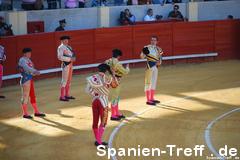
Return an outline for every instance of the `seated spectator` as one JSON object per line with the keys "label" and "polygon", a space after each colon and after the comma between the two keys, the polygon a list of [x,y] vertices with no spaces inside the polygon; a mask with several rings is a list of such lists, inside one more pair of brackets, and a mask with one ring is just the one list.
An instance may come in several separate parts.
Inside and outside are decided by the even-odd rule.
{"label": "seated spectator", "polygon": [[182,14],[179,10],[179,6],[178,5],[174,5],[174,10],[169,13],[168,18],[172,20],[179,20],[183,21],[184,19]]}
{"label": "seated spectator", "polygon": [[0,0],[0,11],[3,11],[12,10],[12,1],[10,0]]}
{"label": "seated spectator", "polygon": [[153,10],[151,8],[147,10],[147,13],[144,18],[144,21],[155,21],[156,19],[153,15]]}
{"label": "seated spectator", "polygon": [[119,20],[121,25],[131,25],[135,23],[136,19],[134,15],[132,15],[130,11],[128,10],[130,9],[126,9],[120,13],[120,19]]}
{"label": "seated spectator", "polygon": [[65,8],[77,8],[78,6],[77,0],[65,0]]}
{"label": "seated spectator", "polygon": [[43,9],[43,4],[42,0],[22,0],[22,8],[25,10],[38,10]]}
{"label": "seated spectator", "polygon": [[79,8],[84,8],[85,6],[85,0],[79,0]]}
{"label": "seated spectator", "polygon": [[55,31],[65,31],[64,27],[66,26],[66,21],[67,20],[63,19],[59,21],[59,27],[56,28]]}
{"label": "seated spectator", "polygon": [[4,22],[4,18],[2,17],[0,17],[0,36],[9,36],[13,35],[13,33],[12,28],[11,30],[12,25],[9,25]]}
{"label": "seated spectator", "polygon": [[228,15],[227,18],[229,20],[231,20],[235,18],[231,15]]}
{"label": "seated spectator", "polygon": [[47,0],[48,5],[48,9],[57,9],[57,0]]}

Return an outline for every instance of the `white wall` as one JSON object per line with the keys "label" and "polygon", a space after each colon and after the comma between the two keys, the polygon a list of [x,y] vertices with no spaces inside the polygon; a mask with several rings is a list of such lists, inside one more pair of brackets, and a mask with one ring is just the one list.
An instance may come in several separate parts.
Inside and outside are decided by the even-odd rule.
{"label": "white wall", "polygon": [[66,9],[50,10],[30,11],[27,12],[27,17],[28,21],[44,21],[45,26],[45,30],[46,32],[50,32],[54,31],[57,26],[60,25],[58,21],[62,19],[66,19],[67,24],[66,26],[66,30],[89,29],[87,28],[97,28],[98,26],[98,9],[96,8],[82,8],[84,9],[78,8],[80,9]]}
{"label": "white wall", "polygon": [[217,20],[226,19],[229,14],[230,16],[230,14],[234,16],[234,18],[240,18],[240,0],[235,0],[231,1],[223,1],[199,2],[198,5],[198,19],[199,21],[208,20]]}

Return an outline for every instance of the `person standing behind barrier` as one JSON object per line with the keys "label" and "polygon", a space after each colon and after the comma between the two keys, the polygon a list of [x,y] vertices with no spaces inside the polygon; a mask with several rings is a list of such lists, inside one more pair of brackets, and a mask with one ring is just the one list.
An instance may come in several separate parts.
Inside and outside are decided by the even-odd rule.
{"label": "person standing behind barrier", "polygon": [[64,27],[66,26],[66,21],[67,20],[63,19],[59,21],[59,27],[56,28],[55,31],[65,31]]}
{"label": "person standing behind barrier", "polygon": [[120,65],[119,59],[120,59],[122,55],[122,51],[118,49],[114,49],[113,51],[112,49],[112,58],[109,59],[104,62],[107,64],[108,64],[113,72],[117,82],[118,82],[119,85],[111,90],[111,94],[112,98],[111,103],[111,111],[112,115],[111,116],[111,120],[113,120],[118,121],[122,119],[120,118],[125,118],[125,116],[121,113],[119,111],[120,92],[121,87],[120,86],[120,81],[122,77],[123,76],[127,75],[130,71],[128,63],[125,69],[122,65],[121,63]]}
{"label": "person standing behind barrier", "polygon": [[[4,47],[0,45],[0,90],[2,85],[3,70],[3,63],[6,59],[5,51]],[[1,95],[0,94],[0,98],[5,98],[5,96]]]}
{"label": "person standing behind barrier", "polygon": [[34,68],[34,65],[30,58],[31,58],[31,54],[32,50],[31,48],[24,48],[22,51],[23,55],[19,60],[18,64],[18,68],[21,74],[21,78],[20,83],[22,90],[22,104],[23,118],[32,119],[32,116],[28,114],[27,103],[28,105],[29,97],[32,106],[34,110],[34,115],[38,117],[43,117],[46,115],[43,113],[39,112],[39,110],[36,103],[35,88],[34,90],[33,76],[40,75],[40,72]]}
{"label": "person standing behind barrier", "polygon": [[69,99],[75,99],[75,97],[71,96],[70,95],[70,89],[72,77],[73,67],[73,63],[76,59],[76,57],[71,47],[68,45],[70,37],[68,36],[62,36],[61,38],[60,36],[61,44],[57,50],[58,56],[57,54],[58,59],[62,62],[61,67],[62,65],[62,79],[61,83],[60,96],[59,100],[62,101],[69,101]]}
{"label": "person standing behind barrier", "polygon": [[152,36],[151,39],[151,44],[148,45],[144,47],[140,55],[141,58],[147,60],[147,67],[145,73],[145,92],[147,100],[146,104],[151,105],[156,105],[156,103],[160,103],[160,101],[154,99],[154,96],[157,84],[158,73],[158,69],[157,67],[161,65],[161,61],[163,53],[162,49],[161,48],[157,46],[158,41],[158,37],[156,36]]}

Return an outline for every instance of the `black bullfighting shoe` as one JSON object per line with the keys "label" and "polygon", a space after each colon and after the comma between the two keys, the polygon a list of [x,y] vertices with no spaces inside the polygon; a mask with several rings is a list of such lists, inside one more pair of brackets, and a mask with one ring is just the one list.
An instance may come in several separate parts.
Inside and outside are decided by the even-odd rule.
{"label": "black bullfighting shoe", "polygon": [[23,115],[23,118],[29,119],[33,119],[34,118],[30,115]]}
{"label": "black bullfighting shoe", "polygon": [[35,113],[34,116],[39,117],[44,117],[47,116],[43,113]]}
{"label": "black bullfighting shoe", "polygon": [[60,97],[59,100],[62,101],[66,102],[70,100],[65,98]]}
{"label": "black bullfighting shoe", "polygon": [[65,96],[66,99],[77,99],[75,97],[71,96]]}
{"label": "black bullfighting shoe", "polygon": [[122,114],[122,115],[117,116],[122,119],[123,119],[127,118]]}
{"label": "black bullfighting shoe", "polygon": [[147,101],[146,104],[149,105],[155,105],[157,104],[151,101]]}
{"label": "black bullfighting shoe", "polygon": [[152,100],[152,102],[156,103],[160,103],[160,101],[158,100]]}
{"label": "black bullfighting shoe", "polygon": [[122,119],[119,117],[111,117],[110,120],[115,121],[120,121]]}

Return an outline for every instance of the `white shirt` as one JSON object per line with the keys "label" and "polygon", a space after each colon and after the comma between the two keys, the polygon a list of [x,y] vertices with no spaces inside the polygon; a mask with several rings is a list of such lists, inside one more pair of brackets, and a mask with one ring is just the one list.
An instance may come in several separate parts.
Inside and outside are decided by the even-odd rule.
{"label": "white shirt", "polygon": [[58,47],[57,51],[58,53],[57,57],[58,55],[58,58],[60,61],[69,62],[71,61],[71,58],[73,55],[72,51],[68,48],[71,46],[66,46],[63,44],[62,44]]}
{"label": "white shirt", "polygon": [[107,77],[105,74],[101,75],[100,74],[96,74],[92,76],[86,78],[87,82],[87,86],[85,90],[88,93],[93,97],[93,102],[95,99],[99,99],[101,103],[103,108],[104,108],[108,107],[108,103],[109,103],[108,99],[109,93],[109,85],[111,84],[112,80],[112,78],[111,77]]}
{"label": "white shirt", "polygon": [[156,20],[154,16],[145,15],[147,16],[144,17],[144,21],[155,21]]}

